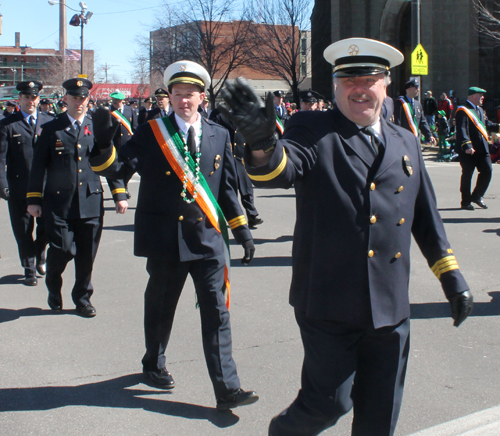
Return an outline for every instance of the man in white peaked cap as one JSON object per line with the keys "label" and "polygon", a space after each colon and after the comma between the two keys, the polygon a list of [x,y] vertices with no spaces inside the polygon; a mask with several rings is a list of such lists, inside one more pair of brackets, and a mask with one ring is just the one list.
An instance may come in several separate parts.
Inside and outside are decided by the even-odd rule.
{"label": "man in white peaked cap", "polygon": [[410,311],[408,288],[410,268],[410,242],[413,235],[450,302],[452,316],[457,327],[468,315],[472,306],[472,297],[448,242],[417,138],[406,130],[385,121],[380,114],[390,76],[390,68],[403,63],[403,55],[396,49],[381,42],[363,38],[352,38],[331,44],[323,54],[333,66],[336,108],[325,112],[299,112],[288,121],[283,138],[278,140],[274,133],[275,111],[272,95],[264,105],[243,79],[228,85],[223,92],[225,103],[222,111],[232,118],[247,142],[245,162],[249,176],[257,187],[278,188],[295,187],[297,218],[294,235],[292,280],[289,301],[294,308],[304,347],[304,358],[300,390],[294,402],[270,422],[269,436],[313,436],[334,425],[340,417],[353,408],[352,436],[393,436],[401,404],[409,349]]}

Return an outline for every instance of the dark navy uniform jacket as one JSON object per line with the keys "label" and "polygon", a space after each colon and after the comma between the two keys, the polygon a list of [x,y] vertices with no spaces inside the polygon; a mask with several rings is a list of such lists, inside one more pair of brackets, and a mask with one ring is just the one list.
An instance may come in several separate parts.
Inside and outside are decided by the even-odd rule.
{"label": "dark navy uniform jacket", "polygon": [[[120,122],[120,127],[118,128],[116,133],[113,139],[113,143],[116,148],[119,149],[119,147],[127,142],[132,136],[126,128]],[[129,120],[130,124],[131,124],[132,132],[137,128],[138,122],[138,118],[134,110],[129,106],[123,105],[123,114],[125,118]],[[112,106],[109,108],[112,112],[118,109]]]}
{"label": "dark navy uniform jacket", "polygon": [[[430,141],[432,134],[429,127],[424,115],[422,106],[418,100],[414,99],[414,108],[415,106],[414,114],[416,122],[416,125],[419,130],[420,134],[424,136],[426,141]],[[394,123],[412,132],[405,112],[401,102],[398,98],[394,100]],[[410,102],[407,96],[403,96],[407,103],[410,104]]]}
{"label": "dark navy uniform jacket", "polygon": [[[51,213],[63,219],[92,218],[102,216],[104,211],[102,195],[103,190],[99,176],[94,173],[90,167],[89,158],[91,152],[94,147],[94,139],[92,121],[86,116],[83,121],[78,138],[76,132],[66,112],[44,125],[40,136],[37,142],[28,187],[28,204],[43,205],[45,213]],[[122,181],[108,180],[115,201],[126,199],[125,187]],[[46,183],[44,187],[44,179],[46,175]]]}
{"label": "dark navy uniform jacket", "polygon": [[462,275],[446,237],[442,221],[436,206],[436,198],[423,161],[419,143],[413,133],[380,119],[386,145],[382,161],[378,163],[366,137],[337,108],[326,112],[306,112],[295,114],[288,123],[283,139],[279,140],[270,161],[266,166],[254,168],[246,164],[247,172],[257,187],[284,188],[295,186],[297,214],[293,246],[293,273],[290,294],[290,304],[315,319],[333,320],[366,326],[372,323],[376,328],[396,324],[410,316],[408,288],[410,269],[410,242],[413,235],[433,272],[438,277],[447,296],[469,289]]}
{"label": "dark navy uniform jacket", "polygon": [[[130,141],[120,148],[118,157],[111,146],[102,154],[91,159],[92,167],[98,174],[122,178],[136,171],[141,177],[135,220],[135,233],[134,252],[136,256],[164,258],[170,261],[187,261],[223,255],[224,243],[221,234],[217,232],[196,202],[188,204],[181,197],[182,183],[168,162],[157,141],[149,122],[139,126]],[[223,212],[237,242],[241,243],[252,238],[247,224],[237,198],[237,184],[236,171],[231,151],[228,132],[222,127],[202,118],[201,158],[200,169]],[[175,122],[174,113],[169,118]]]}
{"label": "dark navy uniform jacket", "polygon": [[[455,118],[456,118],[456,138],[460,155],[466,155],[465,150],[474,148],[475,152],[482,155],[489,155],[489,147],[488,143],[477,127],[463,110],[457,110]],[[463,106],[476,113],[488,131],[495,129],[498,131],[499,125],[488,120],[485,116],[483,109],[479,105],[476,109],[468,100]]]}
{"label": "dark navy uniform jacket", "polygon": [[[6,118],[0,122],[0,188],[9,188],[11,196],[18,198],[26,198],[28,184],[29,174],[32,164],[34,150],[36,138],[41,126],[54,118],[38,110],[36,126],[34,131],[25,120],[21,112],[17,112],[11,116]],[[4,169],[7,164],[7,170]]]}

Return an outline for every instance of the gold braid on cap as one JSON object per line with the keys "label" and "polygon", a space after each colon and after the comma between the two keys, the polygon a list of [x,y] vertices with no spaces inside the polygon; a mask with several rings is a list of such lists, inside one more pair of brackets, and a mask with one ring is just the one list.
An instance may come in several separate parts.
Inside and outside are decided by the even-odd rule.
{"label": "gold braid on cap", "polygon": [[188,77],[178,76],[168,82],[167,86],[169,86],[176,83],[180,83],[193,84],[200,86],[204,89],[205,89],[205,85],[203,81],[192,77]]}

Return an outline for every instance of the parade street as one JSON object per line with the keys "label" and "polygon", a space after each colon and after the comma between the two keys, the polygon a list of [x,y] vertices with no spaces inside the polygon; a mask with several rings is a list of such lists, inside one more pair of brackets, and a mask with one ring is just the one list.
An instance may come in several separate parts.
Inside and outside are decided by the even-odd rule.
{"label": "parade street", "polygon": [[[133,197],[126,215],[117,215],[106,184],[104,228],[92,279],[95,290],[92,300],[98,315],[90,320],[76,315],[70,294],[74,279],[73,262],[69,263],[64,275],[62,312],[54,313],[49,309],[44,278],[39,277],[37,287],[25,286],[5,200],[0,201],[0,352],[2,368],[0,375],[0,435],[70,436],[75,435],[266,436],[270,419],[291,403],[299,390],[303,347],[288,296],[291,272],[292,237],[295,219],[295,196],[293,190],[255,190],[255,202],[264,223],[252,231],[256,248],[255,258],[249,266],[241,266],[242,247],[231,245],[231,322],[233,338],[233,353],[243,389],[256,391],[261,398],[257,403],[222,413],[215,410],[215,399],[203,355],[199,317],[193,285],[189,278],[181,296],[167,353],[167,367],[175,379],[177,387],[169,392],[144,384],[141,361],[144,351],[143,298],[148,276],[145,269],[146,259],[133,256],[134,215],[140,178],[136,174],[128,186]],[[475,302],[473,313],[458,329],[453,326],[448,303],[437,280],[416,245],[412,244],[411,297],[411,346],[404,398],[396,434],[400,436],[415,435],[499,435],[500,416],[500,267],[496,265],[500,248],[500,165],[493,165],[493,179],[484,200],[489,209],[460,210],[460,164],[435,162],[434,154],[426,152],[426,164],[436,190],[438,204],[454,254],[474,296]],[[322,435],[349,435],[352,415],[348,414]]]}

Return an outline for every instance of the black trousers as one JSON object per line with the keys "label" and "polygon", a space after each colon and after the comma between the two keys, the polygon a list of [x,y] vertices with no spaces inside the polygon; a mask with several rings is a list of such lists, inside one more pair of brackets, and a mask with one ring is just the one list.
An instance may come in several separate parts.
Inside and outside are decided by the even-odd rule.
{"label": "black trousers", "polygon": [[18,198],[11,196],[8,202],[9,213],[14,236],[16,240],[21,264],[24,268],[26,277],[36,277],[36,263],[40,261],[45,261],[45,249],[47,244],[47,240],[43,218],[36,218],[36,236],[33,240],[33,232],[35,225],[35,220],[27,211],[27,203],[25,198]]}
{"label": "black trousers", "polygon": [[174,317],[177,304],[188,274],[193,278],[199,305],[201,321],[203,347],[208,371],[213,385],[216,399],[240,388],[240,382],[237,374],[236,365],[232,357],[232,344],[229,312],[226,306],[223,292],[225,288],[224,279],[224,256],[185,262],[169,262],[163,259],[147,258],[147,270],[150,276],[145,293],[145,311],[144,320],[146,352],[142,360],[144,370],[153,370],[165,368],[166,364],[165,352],[170,336]]}
{"label": "black trousers", "polygon": [[303,312],[296,310],[295,314],[301,333],[304,349],[301,389],[295,401],[272,422],[270,429],[270,436],[313,436],[334,425],[340,417],[354,407],[354,416],[352,426],[352,436],[393,436],[401,405],[409,348],[409,318],[394,326],[377,329],[360,327],[348,324],[310,319]]}
{"label": "black trousers", "polygon": [[101,237],[103,221],[103,217],[99,217],[84,219],[63,219],[48,213],[46,217],[46,229],[50,245],[47,255],[47,266],[46,283],[49,293],[57,299],[61,299],[62,275],[68,262],[74,259],[75,267],[75,281],[72,291],[72,299],[77,307],[88,305],[93,292],[91,280],[93,265]]}
{"label": "black trousers", "polygon": [[[490,183],[492,175],[492,165],[490,155],[475,153],[472,155],[461,155],[460,160],[460,164],[462,168],[462,172],[460,186],[460,190],[462,198],[462,207],[474,201],[479,201],[484,195]],[[471,194],[471,181],[475,168],[478,172],[476,186]]]}
{"label": "black trousers", "polygon": [[238,189],[240,194],[242,206],[243,206],[247,214],[248,219],[253,219],[258,216],[258,212],[254,204],[253,187],[252,183],[245,169],[244,165],[242,161],[236,158],[235,161],[237,171],[238,179]]}

